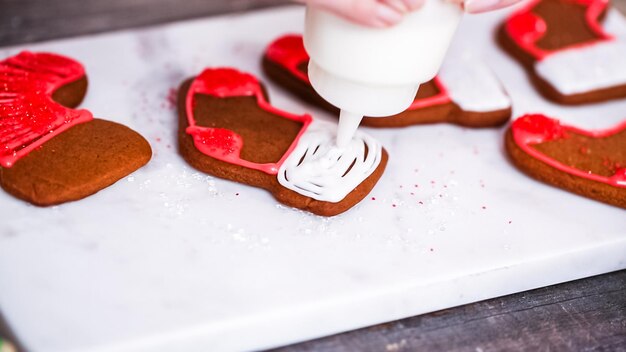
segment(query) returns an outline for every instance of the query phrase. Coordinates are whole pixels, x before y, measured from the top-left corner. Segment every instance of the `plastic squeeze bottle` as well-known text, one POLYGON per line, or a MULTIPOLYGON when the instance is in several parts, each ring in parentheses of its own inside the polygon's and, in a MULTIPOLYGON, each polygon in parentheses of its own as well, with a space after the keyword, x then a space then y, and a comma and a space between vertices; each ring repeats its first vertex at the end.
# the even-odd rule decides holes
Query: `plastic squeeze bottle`
POLYGON ((406 110, 412 103, 420 85, 430 80, 437 74, 463 13, 460 5, 443 0, 427 0, 422 9, 409 14, 396 26, 382 29, 365 27, 309 5, 306 10, 304 45, 310 57, 308 73, 311 84, 320 96, 341 110, 337 135, 337 146, 341 148, 349 143, 364 116, 376 117, 391 116, 406 110))

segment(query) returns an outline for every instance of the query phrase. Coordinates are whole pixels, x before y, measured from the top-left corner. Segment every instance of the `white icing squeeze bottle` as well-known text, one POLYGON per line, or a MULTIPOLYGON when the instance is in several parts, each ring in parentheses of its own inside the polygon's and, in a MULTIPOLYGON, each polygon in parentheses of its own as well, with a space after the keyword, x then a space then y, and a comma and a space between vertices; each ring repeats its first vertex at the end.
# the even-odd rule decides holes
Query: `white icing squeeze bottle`
POLYGON ((426 0, 423 8, 407 15, 398 25, 385 29, 364 27, 312 6, 307 6, 304 36, 304 45, 310 57, 308 73, 312 86, 323 98, 341 110, 336 144, 343 148, 353 137, 363 116, 378 117, 395 115, 407 109, 413 101, 420 85, 430 80, 437 74, 463 13, 460 5, 444 0, 426 0))

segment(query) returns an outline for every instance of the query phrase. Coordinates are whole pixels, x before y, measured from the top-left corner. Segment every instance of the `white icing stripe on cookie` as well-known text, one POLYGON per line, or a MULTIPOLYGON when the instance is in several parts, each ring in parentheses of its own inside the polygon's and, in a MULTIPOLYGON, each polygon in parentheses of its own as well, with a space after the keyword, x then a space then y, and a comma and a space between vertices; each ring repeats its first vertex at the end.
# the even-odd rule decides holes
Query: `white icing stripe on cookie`
POLYGON ((569 95, 588 92, 600 89, 613 87, 626 84, 626 42, 618 40, 612 40, 585 47, 569 49, 551 55, 535 64, 535 69, 538 75, 549 83, 562 94, 569 95))
POLYGON ((336 203, 342 200, 376 170, 382 159, 382 147, 378 141, 364 133, 358 131, 352 141, 344 148, 337 148, 335 144, 336 134, 336 125, 323 121, 315 121, 301 137, 295 149, 280 168, 278 175, 278 181, 283 186, 305 196, 318 200, 336 203))
POLYGON ((511 101, 504 91, 500 83, 490 68, 485 65, 481 60, 473 58, 469 55, 463 55, 457 56, 449 54, 442 66, 439 77, 447 89, 451 99, 465 111, 478 112, 489 112, 507 109, 511 107, 511 101))

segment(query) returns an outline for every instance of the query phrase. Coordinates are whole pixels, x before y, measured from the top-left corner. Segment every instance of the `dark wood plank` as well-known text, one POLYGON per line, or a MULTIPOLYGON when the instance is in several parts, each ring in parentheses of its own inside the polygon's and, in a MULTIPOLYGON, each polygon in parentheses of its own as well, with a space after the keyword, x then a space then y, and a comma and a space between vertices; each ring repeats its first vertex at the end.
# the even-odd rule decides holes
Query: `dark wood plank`
MULTIPOLYGON (((596 277, 477 303, 320 339, 276 350, 283 352, 318 351, 411 351, 415 350, 472 351, 510 350, 545 351, 551 350, 580 351, 626 351, 626 270, 596 277)), ((44 40, 155 24, 284 4, 290 0, 0 0, 0 46, 44 40)), ((0 336, 10 335, 9 328, 3 324, 0 315, 0 336)), ((615 0, 616 6, 626 12, 626 0, 615 0)))
POLYGON ((232 12, 237 12, 289 3, 289 0, 0 0, 0 46, 7 46, 12 44, 25 43, 79 35, 155 24, 232 12))
POLYGON ((361 351, 527 351, 626 351, 626 270, 609 274, 489 300, 333 336, 278 349, 272 352, 294 352, 315 351, 338 352, 361 351))

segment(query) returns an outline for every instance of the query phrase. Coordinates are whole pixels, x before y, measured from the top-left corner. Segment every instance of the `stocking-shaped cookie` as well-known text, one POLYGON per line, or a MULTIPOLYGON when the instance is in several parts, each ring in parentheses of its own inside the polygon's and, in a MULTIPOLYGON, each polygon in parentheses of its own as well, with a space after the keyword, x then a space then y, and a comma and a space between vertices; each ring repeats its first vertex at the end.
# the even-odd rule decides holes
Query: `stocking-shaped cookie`
POLYGON ((589 131, 566 125, 543 115, 526 115, 515 120, 506 136, 506 148, 514 164, 529 175, 545 182, 578 194, 621 207, 626 209, 626 120, 611 129, 600 131, 589 131))
MULTIPOLYGON (((510 100, 491 71, 481 61, 463 57, 446 59, 438 77, 421 85, 413 103, 406 111, 395 116, 380 118, 364 118, 362 125, 377 127, 401 127, 413 125, 446 122, 471 127, 491 127, 501 125, 510 119, 511 111, 510 100)), ((279 38, 269 45, 263 58, 263 66, 266 74, 276 82, 305 100, 337 114, 338 110, 317 94, 310 84, 307 74, 309 57, 304 48, 302 35, 286 35, 279 38)))
POLYGON ((387 154, 376 140, 359 132, 346 148, 335 148, 336 125, 321 121, 314 121, 310 115, 297 115, 282 111, 271 106, 261 85, 254 76, 228 68, 206 69, 198 76, 183 83, 179 91, 179 138, 180 152, 190 165, 201 171, 220 177, 268 190, 282 203, 320 215, 331 216, 344 212, 364 198, 374 186, 384 171, 387 160, 387 154))
POLYGON ((87 89, 87 80, 83 66, 74 60, 56 54, 23 52, 0 62, 0 185, 8 192, 19 198, 40 206, 53 205, 84 198, 112 184, 147 163, 151 157, 151 148, 144 138, 130 129, 117 123, 93 118, 89 111, 72 109, 82 101, 87 89))
POLYGON ((523 64, 535 86, 546 98, 562 104, 580 104, 626 97, 626 41, 606 32, 600 23, 607 10, 609 0, 535 0, 506 20, 499 33, 499 41, 505 50, 523 64))

